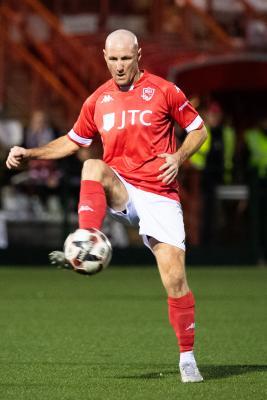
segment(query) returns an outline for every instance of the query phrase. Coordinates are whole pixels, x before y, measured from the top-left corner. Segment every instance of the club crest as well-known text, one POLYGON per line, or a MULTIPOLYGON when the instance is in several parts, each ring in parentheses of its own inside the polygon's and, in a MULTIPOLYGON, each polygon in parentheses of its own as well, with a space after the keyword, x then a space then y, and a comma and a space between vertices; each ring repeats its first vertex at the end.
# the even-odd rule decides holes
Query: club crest
POLYGON ((146 87, 148 88, 143 88, 143 92, 141 96, 145 101, 150 101, 152 98, 154 94, 155 90, 154 88, 146 87))

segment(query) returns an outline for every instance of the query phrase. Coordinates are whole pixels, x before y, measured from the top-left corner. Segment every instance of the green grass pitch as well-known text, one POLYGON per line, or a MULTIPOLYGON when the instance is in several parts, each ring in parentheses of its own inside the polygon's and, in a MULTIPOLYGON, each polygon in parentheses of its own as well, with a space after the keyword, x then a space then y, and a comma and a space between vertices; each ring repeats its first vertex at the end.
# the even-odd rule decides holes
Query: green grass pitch
POLYGON ((179 379, 177 367, 178 357, 175 336, 168 323, 166 300, 156 268, 147 267, 139 268, 128 267, 118 268, 112 266, 104 272, 92 277, 81 276, 72 272, 47 268, 0 267, 0 400, 95 400, 139 400, 236 399, 267 399, 267 269, 251 268, 188 268, 189 281, 197 301, 197 319, 196 356, 206 382, 198 384, 182 384, 179 379))

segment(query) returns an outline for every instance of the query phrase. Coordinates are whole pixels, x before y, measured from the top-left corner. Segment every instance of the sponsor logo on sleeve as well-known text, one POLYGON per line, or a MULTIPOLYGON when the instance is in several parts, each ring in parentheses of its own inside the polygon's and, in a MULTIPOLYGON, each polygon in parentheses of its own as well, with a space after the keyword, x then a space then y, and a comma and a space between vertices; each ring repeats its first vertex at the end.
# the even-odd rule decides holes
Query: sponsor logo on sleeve
POLYGON ((188 100, 186 101, 179 107, 179 111, 181 111, 188 105, 189 101, 188 100))

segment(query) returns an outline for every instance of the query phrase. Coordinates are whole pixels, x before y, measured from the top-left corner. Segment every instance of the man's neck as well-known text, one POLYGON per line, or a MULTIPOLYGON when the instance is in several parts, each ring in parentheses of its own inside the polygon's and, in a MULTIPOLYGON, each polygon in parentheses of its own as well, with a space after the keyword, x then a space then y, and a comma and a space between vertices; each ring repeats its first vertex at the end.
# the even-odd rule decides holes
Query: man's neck
POLYGON ((133 89, 134 88, 134 84, 129 85, 119 86, 120 91, 125 92, 127 92, 133 89))
POLYGON ((128 85, 119 86, 119 88, 121 91, 126 92, 131 91, 134 87, 135 82, 137 82, 141 77, 143 75, 143 71, 138 70, 138 71, 134 77, 131 83, 128 85))

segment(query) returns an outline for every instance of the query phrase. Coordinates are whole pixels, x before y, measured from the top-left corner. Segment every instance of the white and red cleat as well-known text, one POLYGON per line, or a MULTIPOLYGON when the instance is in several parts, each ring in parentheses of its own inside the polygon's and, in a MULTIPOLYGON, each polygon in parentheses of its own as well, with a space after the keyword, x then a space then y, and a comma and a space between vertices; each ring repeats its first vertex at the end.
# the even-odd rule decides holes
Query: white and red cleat
POLYGON ((181 364, 179 366, 181 377, 181 381, 184 383, 202 382, 203 380, 203 378, 199 371, 197 366, 195 362, 189 362, 181 364))

